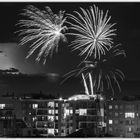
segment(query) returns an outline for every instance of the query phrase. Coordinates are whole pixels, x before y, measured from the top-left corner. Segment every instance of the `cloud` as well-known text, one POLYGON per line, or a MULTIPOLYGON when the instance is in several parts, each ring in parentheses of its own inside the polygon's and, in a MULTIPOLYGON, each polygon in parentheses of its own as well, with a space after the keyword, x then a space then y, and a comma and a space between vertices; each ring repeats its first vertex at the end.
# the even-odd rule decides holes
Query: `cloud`
POLYGON ((19 74, 20 73, 18 69, 14 68, 8 68, 10 69, 6 69, 4 70, 0 69, 0 73, 1 75, 10 74, 19 74))

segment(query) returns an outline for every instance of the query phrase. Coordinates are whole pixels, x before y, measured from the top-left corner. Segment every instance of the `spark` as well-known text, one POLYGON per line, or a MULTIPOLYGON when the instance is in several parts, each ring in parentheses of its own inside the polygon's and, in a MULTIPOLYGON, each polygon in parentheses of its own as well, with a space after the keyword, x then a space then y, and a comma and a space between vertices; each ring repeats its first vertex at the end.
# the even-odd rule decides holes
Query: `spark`
POLYGON ((87 55, 85 57, 85 60, 93 55, 96 60, 96 58, 100 59, 101 54, 105 55, 105 51, 109 49, 113 43, 113 38, 111 38, 117 34, 114 33, 116 29, 111 28, 116 24, 113 24, 109 23, 111 16, 108 16, 108 11, 104 14, 102 10, 99 10, 94 4, 94 7, 91 6, 90 9, 83 10, 85 9, 81 8, 81 13, 74 11, 74 14, 68 14, 68 17, 73 21, 69 22, 66 22, 71 26, 68 28, 73 30, 73 32, 67 34, 76 36, 75 37, 75 39, 71 44, 73 47, 72 51, 79 50, 80 50, 79 56, 87 55))
POLYGON ((67 41, 67 40, 64 34, 67 29, 67 28, 64 24, 66 20, 66 16, 64 19, 64 11, 59 11, 58 15, 53 13, 50 7, 45 6, 45 10, 40 10, 37 8, 31 5, 29 6, 27 6, 27 7, 21 15, 25 16, 27 18, 23 20, 20 20, 18 24, 17 25, 22 28, 24 28, 16 32, 20 33, 19 34, 19 37, 22 37, 19 44, 21 46, 28 43, 32 44, 29 47, 30 49, 26 58, 30 57, 35 51, 39 49, 39 52, 36 58, 36 61, 40 61, 40 60, 43 56, 43 62, 46 63, 46 59, 48 56, 52 56, 54 52, 58 52, 58 46, 60 39, 65 42, 67 41))
POLYGON ((114 88, 115 84, 118 88, 120 92, 121 90, 121 88, 119 84, 119 80, 121 80, 123 81, 125 77, 122 71, 117 68, 113 66, 113 64, 112 60, 115 60, 112 58, 115 58, 119 56, 126 56, 125 52, 121 47, 120 49, 120 45, 115 45, 117 46, 112 46, 105 55, 102 56, 100 60, 93 59, 92 61, 83 61, 80 65, 79 64, 77 69, 71 71, 65 75, 63 76, 67 78, 65 80, 73 76, 77 77, 82 75, 85 89, 85 91, 88 91, 87 93, 92 95, 94 91, 95 92, 99 92, 103 91, 106 86, 108 88, 106 89, 111 89, 111 90, 114 95, 114 88), (90 94, 87 87, 89 87, 88 86, 86 82, 87 79, 91 80, 90 81, 90 88, 91 92, 90 94))

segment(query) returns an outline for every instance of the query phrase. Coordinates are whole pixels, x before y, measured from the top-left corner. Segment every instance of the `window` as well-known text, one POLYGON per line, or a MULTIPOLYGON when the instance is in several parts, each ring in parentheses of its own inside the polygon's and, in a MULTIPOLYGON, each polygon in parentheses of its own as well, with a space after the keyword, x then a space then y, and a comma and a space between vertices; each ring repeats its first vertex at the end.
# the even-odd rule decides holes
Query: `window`
POLYGON ((112 105, 109 105, 109 109, 112 109, 112 105))
POLYGON ((87 115, 87 109, 79 109, 79 115, 83 116, 81 115, 87 115))
POLYGON ((57 104, 56 102, 55 107, 58 107, 58 103, 57 104))
POLYGON ((123 109, 123 105, 120 105, 120 109, 123 109))
POLYGON ((58 120, 58 116, 55 116, 55 119, 58 120))
POLYGON ((5 104, 0 104, 0 109, 4 109, 5 108, 5 104))
POLYGON ((120 120, 120 124, 123 124, 123 122, 124 121, 120 120))
POLYGON ((48 110, 49 115, 50 114, 54 114, 54 110, 48 110))
POLYGON ((55 132, 58 133, 58 129, 55 129, 55 132))
POLYGON ((118 117, 118 112, 115 112, 115 116, 118 117))
POLYGON ((109 127, 109 131, 113 131, 112 127, 109 127))
POLYGON ((35 121, 36 119, 36 117, 33 117, 32 120, 35 121))
POLYGON ((109 120, 109 124, 113 124, 113 121, 111 120, 109 120))
POLYGON ((58 110, 55 110, 55 114, 58 114, 58 110))
POLYGON ((69 110, 70 114, 73 114, 73 110, 71 109, 69 110))
POLYGON ((54 116, 48 116, 48 120, 53 121, 54 121, 54 116))
POLYGON ((125 118, 135 118, 135 113, 131 112, 127 113, 125 113, 125 118))
POLYGON ((131 132, 132 130, 132 128, 130 126, 128 129, 128 132, 131 132))
POLYGON ((115 120, 114 123, 117 124, 118 124, 118 120, 115 120))
POLYGON ((54 134, 54 129, 48 129, 48 134, 54 134))
POLYGON ((78 114, 79 114, 79 110, 76 110, 75 113, 78 114))
POLYGON ((120 115, 123 115, 123 112, 120 112, 120 115))
POLYGON ((66 116, 70 114, 69 110, 67 109, 63 110, 66 111, 64 113, 66 116))
POLYGON ((48 107, 54 107, 54 102, 48 102, 48 107))
POLYGON ((118 105, 115 105, 115 109, 118 109, 118 105))
POLYGON ((139 113, 136 113, 137 118, 139 115, 139 113))
POLYGON ((32 108, 34 109, 38 108, 38 104, 32 104, 32 108))

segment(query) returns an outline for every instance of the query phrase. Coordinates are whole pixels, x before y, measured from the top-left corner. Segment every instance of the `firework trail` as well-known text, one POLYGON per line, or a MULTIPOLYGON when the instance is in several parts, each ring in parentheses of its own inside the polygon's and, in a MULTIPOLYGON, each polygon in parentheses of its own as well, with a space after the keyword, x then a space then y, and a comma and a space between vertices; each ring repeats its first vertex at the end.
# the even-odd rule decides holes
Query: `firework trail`
POLYGON ((99 10, 94 4, 93 8, 92 5, 88 11, 88 9, 84 10, 83 8, 79 8, 81 9, 81 13, 76 11, 74 11, 74 14, 68 14, 68 16, 71 20, 71 22, 66 22, 70 25, 70 29, 74 30, 73 31, 73 32, 67 34, 72 35, 76 36, 75 37, 75 40, 73 41, 72 42, 73 49, 71 50, 80 50, 80 51, 79 55, 81 56, 85 55, 85 59, 86 59, 91 56, 94 56, 95 59, 100 59, 101 54, 105 55, 105 51, 109 49, 113 43, 113 41, 112 37, 116 35, 115 33, 114 33, 116 29, 111 28, 116 24, 113 24, 109 23, 111 16, 108 16, 108 11, 104 14, 102 10, 99 10))
POLYGON ((22 38, 19 45, 21 46, 25 44, 30 43, 30 50, 26 58, 30 57, 35 51, 39 49, 39 52, 36 58, 36 61, 40 61, 40 60, 43 56, 43 61, 45 64, 46 60, 46 57, 50 55, 51 57, 54 51, 58 52, 58 44, 61 38, 62 41, 66 41, 66 38, 64 34, 63 34, 67 29, 67 27, 63 25, 65 24, 66 18, 64 18, 64 11, 59 11, 58 15, 53 13, 51 9, 49 7, 45 7, 45 10, 40 10, 37 8, 31 5, 29 6, 27 6, 27 7, 21 15, 25 16, 27 18, 23 20, 20 20, 18 24, 22 29, 18 31, 19 33, 19 37, 21 37, 22 38))
POLYGON ((124 80, 125 77, 122 71, 115 67, 114 66, 112 62, 112 60, 118 56, 126 56, 125 51, 119 46, 121 45, 117 45, 112 47, 111 47, 106 54, 101 56, 100 60, 98 60, 94 59, 90 61, 83 61, 80 65, 79 64, 77 69, 71 71, 64 76, 65 78, 66 76, 65 80, 66 80, 72 76, 77 77, 82 75, 82 79, 84 76, 84 84, 86 83, 86 79, 88 80, 89 78, 90 82, 90 86, 93 87, 93 91, 91 91, 91 93, 92 95, 94 91, 103 91, 105 86, 109 89, 111 89, 114 95, 114 86, 117 85, 117 86, 120 92, 121 90, 118 79, 123 80, 124 80), (91 81, 92 79, 92 83, 91 81), (115 85, 113 85, 114 83, 115 85))

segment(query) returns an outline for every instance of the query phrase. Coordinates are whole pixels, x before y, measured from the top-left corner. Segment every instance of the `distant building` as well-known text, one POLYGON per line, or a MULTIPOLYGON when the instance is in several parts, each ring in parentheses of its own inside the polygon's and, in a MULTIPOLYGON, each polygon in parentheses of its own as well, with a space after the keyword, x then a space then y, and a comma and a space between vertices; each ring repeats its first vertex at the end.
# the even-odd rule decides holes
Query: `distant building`
POLYGON ((140 101, 135 100, 131 101, 117 100, 111 100, 107 102, 106 106, 107 124, 107 133, 110 134, 111 134, 117 137, 129 137, 127 138, 136 137, 140 137, 140 101))
POLYGON ((16 118, 20 118, 22 108, 21 110, 20 106, 21 108, 20 103, 17 99, 16 99, 9 97, 1 97, 0 100, 0 136, 13 136, 14 133, 15 135, 16 127, 16 118))
POLYGON ((33 130, 33 135, 44 136, 61 136, 61 120, 62 122, 61 118, 63 110, 64 100, 59 99, 51 100, 53 99, 48 100, 50 99, 22 99, 22 104, 24 113, 23 116, 25 123, 26 121, 27 126, 32 128, 33 130))
POLYGON ((44 100, 46 99, 22 99, 23 112, 24 112, 23 116, 25 123, 26 121, 27 126, 33 129, 33 135, 46 136, 66 136, 72 133, 81 129, 85 129, 89 128, 93 129, 95 134, 100 134, 100 133, 105 131, 104 113, 104 107, 103 103, 94 101, 94 99, 86 95, 76 95, 74 96, 73 96, 68 99, 61 99, 63 98, 51 100, 53 99, 44 100), (98 106, 100 106, 100 110, 97 110, 98 106))
POLYGON ((87 95, 76 95, 71 97, 65 102, 64 111, 65 113, 63 119, 64 117, 65 129, 64 127, 65 136, 66 136, 72 133, 80 130, 81 129, 93 129, 92 133, 99 135, 103 133, 104 135, 105 131, 105 129, 106 123, 105 125, 104 107, 104 103, 103 98, 99 101, 100 100, 94 98, 87 95))
POLYGON ((104 134, 106 125, 105 121, 104 104, 104 99, 100 96, 98 96, 95 100, 95 97, 90 96, 82 94, 83 95, 75 95, 67 99, 61 99, 63 98, 55 99, 33 99, 24 97, 24 98, 1 97, 0 100, 0 135, 3 136, 13 136, 22 137, 27 136, 44 137, 48 137, 52 136, 53 137, 66 136, 82 129, 84 130, 83 132, 90 129, 93 133, 97 135, 104 134))

